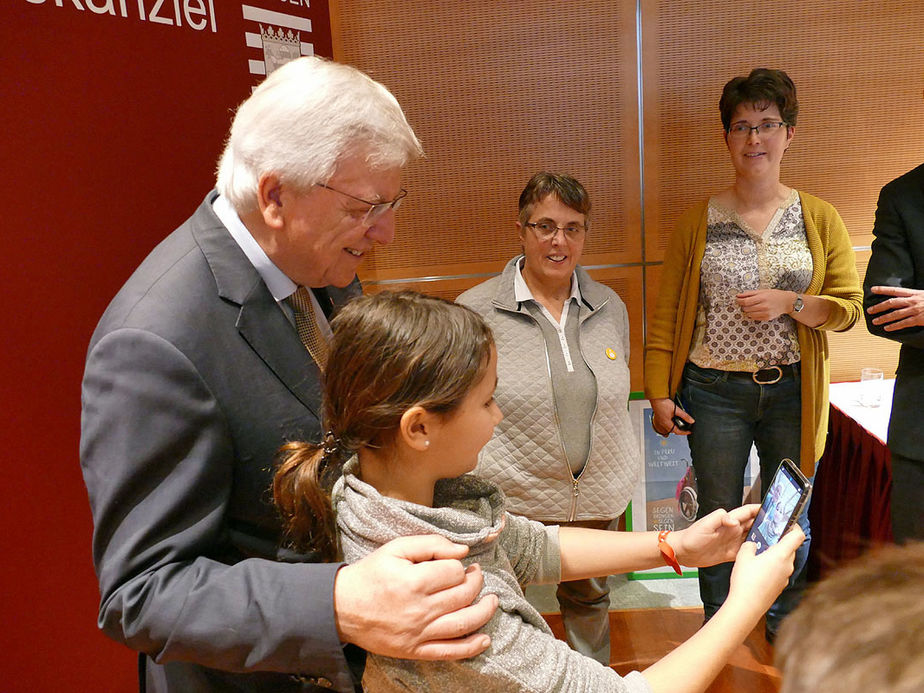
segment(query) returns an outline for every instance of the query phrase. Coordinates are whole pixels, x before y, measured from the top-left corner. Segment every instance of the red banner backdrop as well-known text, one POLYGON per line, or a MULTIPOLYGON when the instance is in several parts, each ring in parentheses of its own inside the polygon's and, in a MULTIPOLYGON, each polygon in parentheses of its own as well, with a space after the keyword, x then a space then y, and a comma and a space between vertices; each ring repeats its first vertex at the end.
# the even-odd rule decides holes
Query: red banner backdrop
POLYGON ((281 62, 300 54, 332 55, 328 1, 322 0, 261 0, 5 0, 0 6, 0 99, 0 182, 2 186, 2 302, 5 326, 0 357, 3 504, 0 678, 3 691, 136 691, 135 657, 128 649, 107 640, 95 627, 99 595, 91 560, 91 519, 78 461, 80 386, 86 347, 97 320, 119 286, 152 247, 192 212, 213 184, 215 165, 235 107, 261 78, 281 62))

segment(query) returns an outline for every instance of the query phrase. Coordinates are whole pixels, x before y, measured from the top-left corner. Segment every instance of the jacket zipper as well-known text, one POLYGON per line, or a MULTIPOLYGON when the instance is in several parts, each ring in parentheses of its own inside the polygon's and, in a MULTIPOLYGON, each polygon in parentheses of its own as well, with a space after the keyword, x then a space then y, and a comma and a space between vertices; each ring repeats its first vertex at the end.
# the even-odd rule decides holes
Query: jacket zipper
MULTIPOLYGON (((579 482, 585 471, 592 456, 594 443, 593 434, 593 428, 597 411, 597 404, 595 400, 594 409, 589 424, 590 431, 588 452, 585 464, 581 471, 576 477, 572 474, 572 498, 571 509, 569 515, 569 522, 575 521, 578 501, 580 494, 579 482)), ((581 332, 580 327, 586 319, 592 316, 608 302, 608 298, 584 318, 583 320, 579 320, 579 338, 581 332)), ((583 352, 583 343, 580 344, 579 351, 580 355, 585 364, 594 376, 596 382, 597 376, 593 369, 587 362, 583 352)), ((551 382, 551 374, 548 354, 546 352, 549 377, 551 382)), ((556 412, 557 418, 557 407, 554 407, 556 412)))
MULTIPOLYGON (((579 482, 585 471, 593 450, 593 426, 598 408, 595 402, 594 410, 589 425, 591 433, 587 459, 580 473, 576 477, 571 470, 564 447, 562 443, 562 452, 571 477, 572 489, 572 499, 568 522, 575 521, 578 499, 580 495, 579 482)), ((548 382, 551 390, 553 386, 552 382, 550 358, 548 351, 548 346, 543 338, 543 343, 546 360, 548 382)), ((561 436, 561 425, 557 406, 553 393, 552 401, 556 427, 561 436)), ((596 313, 601 308, 608 303, 608 298, 584 318, 579 324, 596 313)), ((527 311, 517 310, 513 312, 526 316, 538 326, 536 319, 527 311)), ((586 361, 581 347, 580 352, 581 358, 591 371, 596 379, 596 374, 586 361)))
MULTIPOLYGON (((572 496, 571 507, 569 512, 568 521, 572 523, 575 519, 577 507, 577 503, 580 492, 579 485, 580 479, 586 469, 586 460, 584 466, 576 477, 571 470, 563 443, 562 445, 562 455, 564 459, 564 463, 568 469, 572 485, 572 496)), ((556 426, 561 437, 561 429, 560 418, 554 396, 552 395, 553 410, 556 426)), ((547 344, 545 348, 547 363, 547 375, 550 388, 552 387, 551 370, 547 344)), ((590 455, 588 454, 588 460, 590 455)))

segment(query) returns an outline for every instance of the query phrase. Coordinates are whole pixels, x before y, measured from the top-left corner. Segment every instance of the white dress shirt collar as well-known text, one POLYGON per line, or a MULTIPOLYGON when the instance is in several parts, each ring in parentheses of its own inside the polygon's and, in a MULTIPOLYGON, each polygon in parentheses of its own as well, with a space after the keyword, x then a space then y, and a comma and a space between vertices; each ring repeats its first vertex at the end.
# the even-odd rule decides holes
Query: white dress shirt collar
POLYGON ((213 210, 257 271, 270 291, 277 303, 283 301, 297 290, 297 285, 274 264, 266 254, 240 219, 236 211, 227 199, 220 195, 213 202, 213 210))
MULTIPOLYGON (((521 267, 523 260, 522 255, 515 265, 516 270, 514 280, 515 300, 518 302, 523 302, 527 300, 536 300, 522 275, 521 267)), ((571 279, 571 289, 569 299, 573 298, 580 303, 582 299, 577 279, 576 272, 573 272, 571 279)))

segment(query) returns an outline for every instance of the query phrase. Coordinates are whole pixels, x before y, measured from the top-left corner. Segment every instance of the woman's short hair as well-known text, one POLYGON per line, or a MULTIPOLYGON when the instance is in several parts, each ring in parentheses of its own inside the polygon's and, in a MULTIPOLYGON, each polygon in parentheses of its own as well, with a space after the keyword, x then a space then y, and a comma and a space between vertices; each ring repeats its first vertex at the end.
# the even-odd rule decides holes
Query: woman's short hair
POLYGON ((331 177, 343 156, 350 154, 364 155, 371 168, 402 166, 423 154, 421 146, 394 96, 382 85, 355 68, 316 57, 303 57, 287 63, 270 74, 237 109, 217 172, 217 190, 241 213, 255 209, 259 180, 264 174, 275 173, 284 182, 304 190, 331 177))
POLYGON ((548 171, 543 171, 534 175, 529 181, 521 193, 519 199, 519 220, 522 225, 528 222, 536 205, 550 195, 554 196, 566 206, 585 216, 585 225, 589 227, 589 215, 591 207, 589 195, 581 183, 572 176, 548 171))
POLYGON ((763 68, 756 68, 746 77, 742 76, 736 77, 727 82, 720 98, 719 107, 723 128, 727 131, 731 124, 731 120, 737 107, 743 104, 753 105, 757 110, 763 110, 774 104, 778 107, 783 122, 790 126, 795 126, 798 112, 798 105, 795 84, 783 70, 763 68))

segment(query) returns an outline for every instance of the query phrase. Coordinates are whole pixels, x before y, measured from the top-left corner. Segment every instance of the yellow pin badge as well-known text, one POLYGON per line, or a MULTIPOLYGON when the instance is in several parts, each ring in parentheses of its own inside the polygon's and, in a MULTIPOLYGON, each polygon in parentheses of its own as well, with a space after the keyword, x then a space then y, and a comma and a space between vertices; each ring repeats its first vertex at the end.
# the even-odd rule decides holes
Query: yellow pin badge
POLYGON ((607 357, 611 360, 616 360, 617 356, 617 355, 616 351, 612 348, 606 348, 605 353, 607 357))

